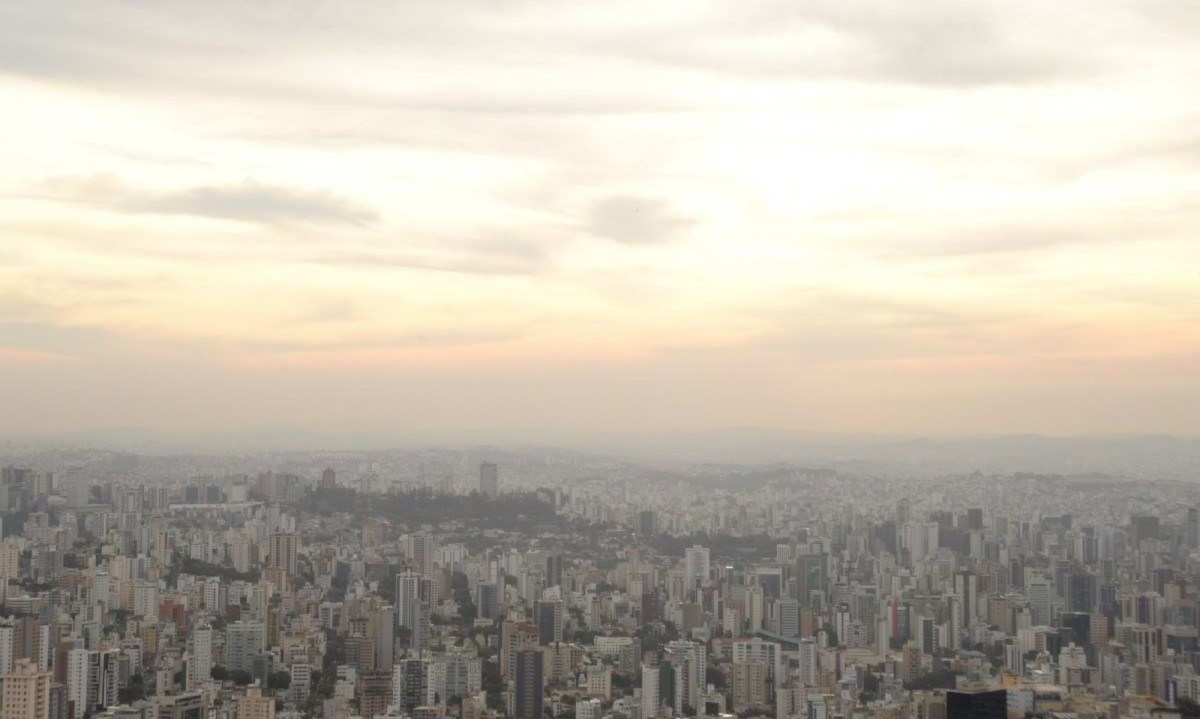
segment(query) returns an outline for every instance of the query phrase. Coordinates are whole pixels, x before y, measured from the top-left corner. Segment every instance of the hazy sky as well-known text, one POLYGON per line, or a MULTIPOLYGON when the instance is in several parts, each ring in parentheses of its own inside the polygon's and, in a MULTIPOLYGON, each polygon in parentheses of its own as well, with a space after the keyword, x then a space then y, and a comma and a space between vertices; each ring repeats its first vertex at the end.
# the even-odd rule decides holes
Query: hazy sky
POLYGON ((285 428, 383 433, 659 431, 744 426, 836 432, 1195 432, 1200 423, 1200 4, 1178 0, 976 1, 599 2, 271 0, 13 0, 0 4, 0 402, 0 432, 21 434, 137 427, 177 433, 285 428))

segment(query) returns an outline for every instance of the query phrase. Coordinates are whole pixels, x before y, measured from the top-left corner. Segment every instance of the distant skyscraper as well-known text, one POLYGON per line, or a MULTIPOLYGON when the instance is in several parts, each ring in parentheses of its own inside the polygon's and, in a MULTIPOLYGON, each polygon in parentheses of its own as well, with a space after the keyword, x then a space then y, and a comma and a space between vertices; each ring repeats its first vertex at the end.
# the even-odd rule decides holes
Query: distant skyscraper
POLYGON ((710 568, 710 554, 708 548, 696 545, 685 550, 685 575, 686 588, 689 593, 708 582, 710 568))
POLYGON ((641 711, 642 719, 651 719, 659 715, 661 702, 660 679, 661 668, 655 664, 642 664, 641 711))
POLYGON ((73 719, 78 719, 117 702, 118 682, 118 651, 98 651, 79 648, 70 650, 68 657, 68 694, 74 708, 73 719))
POLYGON ((534 649, 527 649, 516 652, 515 658, 514 706, 513 715, 514 719, 542 719, 543 711, 543 657, 541 651, 534 649))
POLYGON ((397 621, 399 626, 409 630, 410 636, 409 646, 416 649, 423 648, 427 637, 427 626, 429 619, 429 606, 426 598, 422 593, 422 584, 424 580, 421 575, 411 571, 406 571, 396 577, 395 601, 397 621))
POLYGON ((563 641, 564 613, 564 608, 562 600, 535 600, 534 605, 534 621, 538 628, 539 644, 544 645, 563 641))
POLYGON ((666 648, 668 661, 674 666, 674 708, 677 715, 684 716, 695 716, 700 710, 706 678, 706 650, 703 644, 682 640, 669 642, 666 648))
POLYGON ((213 666, 213 629, 207 624, 203 624, 194 629, 192 635, 192 658, 191 669, 187 674, 187 680, 188 688, 196 688, 209 680, 213 666))
POLYGON ((486 496, 494 498, 498 495, 498 468, 496 464, 485 462, 480 465, 480 493, 486 496))
POLYGON ((255 620, 238 620, 226 626, 225 660, 224 667, 230 671, 240 671, 253 672, 254 657, 262 651, 265 644, 265 630, 262 622, 255 620))
POLYGON ((657 533, 657 518, 654 510, 643 510, 638 513, 638 532, 643 536, 649 537, 657 533))
POLYGON ((299 537, 296 533, 284 532, 276 532, 271 535, 270 546, 269 564, 270 568, 283 570, 289 575, 295 575, 297 571, 297 561, 299 546, 299 537))
POLYGON ((476 605, 479 618, 488 619, 493 619, 497 618, 498 612, 498 601, 499 593, 496 583, 490 582, 480 582, 476 588, 476 605))
POLYGON ((501 629, 501 653, 500 660, 502 677, 509 680, 515 679, 516 657, 518 653, 527 649, 536 649, 538 645, 538 632, 535 624, 505 621, 501 629))
POLYGON ((320 486, 323 489, 331 489, 337 486, 335 471, 331 468, 327 468, 323 471, 320 486))
POLYGON ((553 553, 546 556, 546 564, 545 583, 547 587, 557 587, 562 585, 563 559, 561 554, 553 553))

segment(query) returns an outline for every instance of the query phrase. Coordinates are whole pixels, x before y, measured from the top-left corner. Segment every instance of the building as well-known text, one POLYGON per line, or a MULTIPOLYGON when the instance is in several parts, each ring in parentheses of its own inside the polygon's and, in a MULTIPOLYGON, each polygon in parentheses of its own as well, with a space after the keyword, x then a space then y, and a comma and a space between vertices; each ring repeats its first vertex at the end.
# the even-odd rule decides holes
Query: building
POLYGON ((204 693, 197 690, 174 695, 158 697, 158 719, 202 719, 204 712, 204 693))
POLYGON ((666 647, 666 658, 673 668, 674 674, 674 710, 678 716, 694 716, 702 707, 702 700, 706 678, 706 646, 696 642, 677 640, 668 643, 666 647))
POLYGON ((730 682, 735 710, 740 711, 750 706, 766 704, 769 700, 768 689, 768 666, 765 662, 757 661, 735 661, 732 666, 730 682))
POLYGON ((192 659, 187 678, 188 688, 194 688, 210 680, 213 664, 213 629, 207 624, 203 624, 195 628, 192 634, 192 659))
POLYGON ((497 464, 485 462, 480 465, 480 477, 479 490, 481 494, 493 498, 498 496, 498 468, 497 464))
POLYGON ((507 680, 511 681, 515 679, 516 656, 520 651, 538 648, 538 634, 537 627, 530 623, 522 623, 507 621, 502 625, 501 634, 501 649, 500 664, 501 676, 507 680))
POLYGON ((0 692, 3 696, 0 700, 0 719, 50 719, 51 705, 51 687, 53 683, 53 675, 47 671, 40 671, 34 663, 26 659, 17 660, 12 672, 0 679, 0 692))
POLYGON ((299 549, 299 535, 291 532, 276 532, 271 535, 269 554, 269 568, 284 571, 290 576, 294 576, 297 572, 297 561, 299 549))
POLYGON ((695 545, 685 550, 685 576, 686 590, 690 592, 708 583, 710 568, 710 556, 709 549, 703 546, 695 545))
POLYGON ((589 699, 577 702, 575 708, 575 719, 601 719, 602 713, 602 702, 598 699, 589 699))
POLYGON ((1005 719, 1007 715, 1007 691, 1002 690, 968 691, 950 690, 946 694, 947 719, 1005 719))
POLYGON ((535 649, 523 649, 515 653, 514 670, 514 684, 513 719, 542 719, 543 711, 543 662, 541 652, 535 649))
POLYGON ((262 622, 255 620, 238 620, 228 625, 226 629, 225 661, 224 666, 230 671, 242 671, 253 673, 255 656, 263 650, 265 639, 265 630, 262 622))
POLYGON ((409 646, 415 649, 424 648, 428 635, 429 613, 429 596, 431 589, 428 580, 410 570, 406 571, 396 576, 395 605, 395 612, 398 625, 409 632, 409 646))
POLYGON ((650 719, 659 715, 661 702, 660 681, 661 670, 657 664, 642 664, 641 704, 641 719, 650 719))
POLYGON ((388 671, 373 671, 360 674, 358 678, 357 691, 357 697, 359 705, 359 715, 365 719, 369 719, 386 714, 392 702, 392 673, 388 671))
POLYGON ((393 705, 402 712, 411 715, 415 708, 427 703, 429 673, 427 663, 419 659, 404 659, 393 666, 392 681, 392 689, 393 705))
POLYGON ((564 615, 564 606, 562 600, 536 600, 533 605, 534 620, 537 626, 539 644, 546 645, 563 641, 564 615))
POLYGON ((118 652, 113 650, 100 651, 77 648, 68 652, 67 680, 69 701, 73 704, 73 719, 78 719, 117 702, 118 686, 118 652))
POLYGON ((275 719, 275 699, 270 696, 264 696, 261 685, 256 683, 246 688, 245 694, 237 700, 236 719, 275 719))

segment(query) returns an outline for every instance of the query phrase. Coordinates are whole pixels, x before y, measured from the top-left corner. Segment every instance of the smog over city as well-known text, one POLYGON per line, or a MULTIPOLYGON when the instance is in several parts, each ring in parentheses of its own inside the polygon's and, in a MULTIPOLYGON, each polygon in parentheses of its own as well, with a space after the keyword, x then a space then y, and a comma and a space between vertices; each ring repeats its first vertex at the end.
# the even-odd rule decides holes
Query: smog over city
POLYGON ((0 719, 1200 719, 1200 5, 1193 0, 721 0, 593 3, 561 0, 7 0, 0 2, 0 542, 0 719))

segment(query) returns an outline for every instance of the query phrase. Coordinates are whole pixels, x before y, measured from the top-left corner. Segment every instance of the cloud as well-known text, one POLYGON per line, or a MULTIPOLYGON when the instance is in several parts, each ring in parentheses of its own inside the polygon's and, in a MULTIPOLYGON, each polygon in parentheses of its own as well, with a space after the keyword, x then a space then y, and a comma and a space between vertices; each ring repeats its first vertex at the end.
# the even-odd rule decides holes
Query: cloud
POLYGON ((589 216, 588 227, 592 233, 627 245, 651 245, 667 242, 675 238, 678 234, 694 224, 691 219, 673 214, 666 203, 648 198, 625 196, 612 196, 599 201, 592 206, 589 216))
POLYGON ((366 226, 379 218, 374 211, 328 191, 264 184, 249 180, 236 185, 199 186, 163 193, 156 193, 129 187, 110 177, 101 176, 89 178, 68 177, 48 181, 45 185, 57 199, 100 205, 112 210, 136 213, 181 214, 267 224, 303 223, 366 226))
POLYGON ((532 227, 507 231, 482 231, 467 239, 456 237, 413 238, 394 238, 385 242, 376 242, 351 249, 340 249, 302 257, 300 261, 310 264, 369 270, 409 269, 472 275, 532 275, 549 268, 551 260, 549 245, 553 239, 543 229, 532 227), (521 235, 539 239, 517 239, 521 235))

